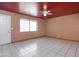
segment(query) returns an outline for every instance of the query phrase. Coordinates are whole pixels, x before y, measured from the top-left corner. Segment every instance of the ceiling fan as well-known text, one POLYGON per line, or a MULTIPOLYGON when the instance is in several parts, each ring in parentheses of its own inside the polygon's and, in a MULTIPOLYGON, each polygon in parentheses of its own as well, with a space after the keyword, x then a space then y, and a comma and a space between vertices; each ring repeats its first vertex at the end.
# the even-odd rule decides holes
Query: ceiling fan
POLYGON ((43 16, 52 15, 53 13, 52 14, 50 10, 47 10, 47 4, 48 3, 44 2, 43 9, 44 10, 39 12, 41 12, 43 16))

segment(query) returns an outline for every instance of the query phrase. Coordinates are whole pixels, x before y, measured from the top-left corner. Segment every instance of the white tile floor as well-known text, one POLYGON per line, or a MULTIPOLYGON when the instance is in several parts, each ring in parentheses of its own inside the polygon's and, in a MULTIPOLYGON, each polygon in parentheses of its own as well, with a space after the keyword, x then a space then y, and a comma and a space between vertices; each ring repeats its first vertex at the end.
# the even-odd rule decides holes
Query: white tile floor
POLYGON ((28 40, 20 42, 12 43, 13 44, 1 45, 0 48, 0 56, 3 57, 78 57, 79 55, 79 42, 77 42, 65 40, 58 39, 45 37, 40 37, 42 38, 31 39, 33 40, 28 40))

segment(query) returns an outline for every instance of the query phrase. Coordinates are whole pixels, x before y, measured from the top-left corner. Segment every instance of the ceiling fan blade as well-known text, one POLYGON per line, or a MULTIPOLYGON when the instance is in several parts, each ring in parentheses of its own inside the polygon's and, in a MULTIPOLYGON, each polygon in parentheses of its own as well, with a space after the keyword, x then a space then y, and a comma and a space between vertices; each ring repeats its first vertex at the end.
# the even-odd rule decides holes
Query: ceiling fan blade
POLYGON ((47 13, 47 15, 53 15, 53 13, 47 13))

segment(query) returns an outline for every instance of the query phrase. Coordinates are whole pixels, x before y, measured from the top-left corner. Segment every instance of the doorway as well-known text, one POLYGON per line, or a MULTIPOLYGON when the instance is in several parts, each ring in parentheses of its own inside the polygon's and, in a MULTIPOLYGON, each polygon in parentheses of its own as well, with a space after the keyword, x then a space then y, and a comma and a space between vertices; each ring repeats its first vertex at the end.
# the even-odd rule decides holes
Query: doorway
POLYGON ((4 44, 11 43, 11 16, 10 15, 0 14, 0 45, 4 44))

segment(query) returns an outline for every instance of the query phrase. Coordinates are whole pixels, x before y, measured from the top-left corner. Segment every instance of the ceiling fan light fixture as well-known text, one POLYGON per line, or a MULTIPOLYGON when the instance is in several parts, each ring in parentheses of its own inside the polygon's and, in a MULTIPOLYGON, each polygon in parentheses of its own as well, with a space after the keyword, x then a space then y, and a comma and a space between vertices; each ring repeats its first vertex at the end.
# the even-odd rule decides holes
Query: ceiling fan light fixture
POLYGON ((43 11, 43 15, 46 16, 47 16, 48 11, 47 13, 47 11, 43 11))
POLYGON ((43 16, 47 16, 46 12, 45 14, 44 12, 43 16))

